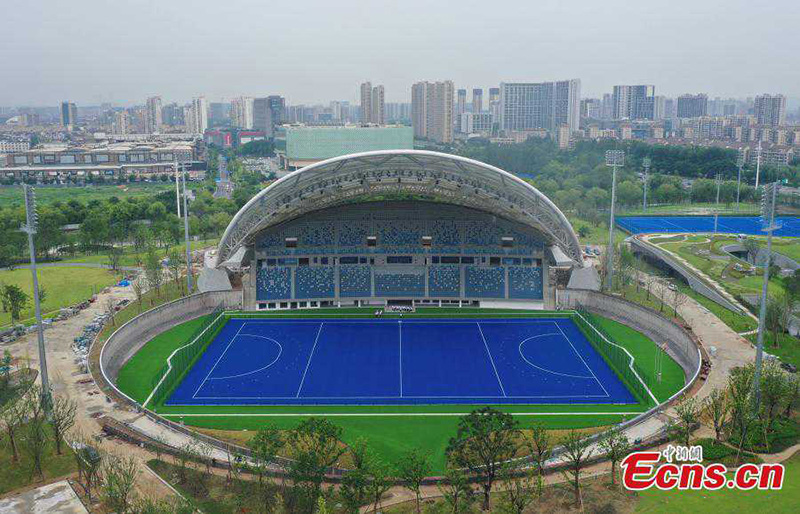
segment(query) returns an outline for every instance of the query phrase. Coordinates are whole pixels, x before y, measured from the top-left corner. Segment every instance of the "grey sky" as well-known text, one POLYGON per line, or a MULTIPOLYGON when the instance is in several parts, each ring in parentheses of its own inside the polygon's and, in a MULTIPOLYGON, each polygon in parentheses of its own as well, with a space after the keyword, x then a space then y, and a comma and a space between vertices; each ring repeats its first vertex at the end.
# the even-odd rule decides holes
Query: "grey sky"
POLYGON ((211 101, 242 95, 282 94, 292 103, 312 103, 340 99, 356 101, 361 80, 385 84, 387 101, 410 101, 410 86, 414 81, 452 79, 458 88, 489 87, 504 81, 540 81, 580 77, 584 96, 600 96, 615 84, 653 83, 657 93, 672 96, 687 92, 706 92, 711 96, 742 97, 769 92, 800 98, 800 1, 688 0, 517 1, 365 0, 149 0, 145 1, 53 0, 2 0, 0 105, 53 105, 66 98, 87 105, 101 102, 142 103, 147 96, 159 94, 167 101, 183 101, 202 93, 211 101))

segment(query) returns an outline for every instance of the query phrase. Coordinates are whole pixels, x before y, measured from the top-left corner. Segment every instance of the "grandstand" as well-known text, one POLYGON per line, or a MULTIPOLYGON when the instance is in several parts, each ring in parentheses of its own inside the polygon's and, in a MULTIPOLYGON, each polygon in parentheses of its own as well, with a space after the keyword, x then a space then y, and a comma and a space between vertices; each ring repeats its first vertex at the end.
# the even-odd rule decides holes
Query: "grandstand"
POLYGON ((230 266, 234 254, 241 255, 249 270, 243 278, 244 308, 255 310, 341 306, 378 306, 394 303, 403 304, 553 307, 554 301, 548 270, 554 265, 575 265, 582 262, 577 237, 563 214, 535 188, 502 170, 468 159, 434 152, 399 150, 355 154, 327 160, 292 173, 259 193, 235 216, 219 244, 219 266, 230 266))

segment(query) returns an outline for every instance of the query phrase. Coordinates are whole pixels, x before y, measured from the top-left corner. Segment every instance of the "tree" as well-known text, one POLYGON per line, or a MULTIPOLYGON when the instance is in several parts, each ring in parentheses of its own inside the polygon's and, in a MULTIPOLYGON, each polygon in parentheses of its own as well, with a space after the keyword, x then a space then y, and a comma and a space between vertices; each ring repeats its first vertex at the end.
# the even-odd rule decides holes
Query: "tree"
POLYGON ((138 311, 141 312, 142 306, 142 301, 145 290, 147 286, 146 277, 141 275, 133 279, 131 285, 135 295, 138 308, 138 311))
POLYGON ((756 264, 756 257, 760 248, 757 240, 751 237, 748 237, 743 241, 743 245, 747 253, 748 260, 754 264, 756 264))
POLYGON ((698 406, 696 398, 689 398, 676 407, 676 413, 678 417, 677 423, 673 427, 672 436, 679 440, 685 446, 689 446, 692 431, 698 422, 698 406))
POLYGON ((344 505, 348 512, 358 513, 361 506, 366 503, 368 496, 369 480, 374 458, 368 447, 367 439, 362 438, 358 438, 351 446, 350 452, 353 464, 351 470, 342 478, 342 482, 339 493, 344 505))
POLYGON ((592 453, 589 440, 584 438, 580 432, 572 429, 568 433, 563 443, 564 449, 564 456, 567 461, 567 467, 564 474, 567 479, 572 481, 575 497, 576 504, 581 505, 580 486, 580 477, 581 473, 592 453))
POLYGON ((439 490, 442 495, 447 506, 449 514, 461 514, 471 511, 471 506, 475 499, 475 492, 471 486, 468 477, 462 470, 455 468, 449 468, 445 473, 445 481, 438 486, 439 490))
POLYGON ((180 287, 183 292, 183 288, 181 285, 181 273, 184 269, 184 265, 180 253, 176 251, 173 251, 168 253, 168 264, 167 266, 169 274, 174 283, 180 287))
POLYGON ((307 506, 314 505, 321 492, 321 487, 326 471, 338 461, 345 451, 340 444, 341 434, 341 429, 326 419, 312 417, 301 422, 290 434, 288 444, 291 451, 292 461, 289 468, 289 476, 294 484, 297 493, 302 493, 307 506))
POLYGON ((501 481, 500 508, 501 512, 506 512, 510 514, 522 514, 525 509, 533 502, 534 498, 532 491, 532 484, 533 480, 530 471, 514 464, 507 464, 501 472, 501 481))
POLYGON ((262 482, 263 474, 279 452, 285 446, 285 440, 279 429, 273 425, 266 425, 261 427, 250 442, 250 446, 252 450, 252 458, 254 462, 254 467, 259 480, 260 485, 262 482))
POLYGON ((675 290, 670 291, 671 295, 671 301, 673 308, 675 317, 678 318, 678 309, 688 301, 688 296, 684 295, 680 290, 676 288, 675 290))
POLYGON ((510 414, 501 412, 490 407, 485 407, 460 418, 456 437, 450 439, 446 452, 448 461, 457 466, 467 468, 480 479, 484 497, 482 510, 488 510, 492 486, 504 462, 514 457, 517 450, 516 436, 517 432, 517 423, 510 414))
POLYGON ((49 443, 45 428, 46 422, 44 407, 44 400, 46 393, 42 390, 41 386, 34 386, 26 397, 27 401, 27 423, 23 432, 23 447, 25 451, 31 459, 31 463, 30 479, 35 473, 39 475, 41 481, 45 478, 42 466, 42 460, 49 443))
POLYGON ((18 439, 19 432, 28 415, 28 409, 29 403, 21 398, 15 400, 11 400, 0 413, 0 421, 7 436, 12 454, 11 462, 16 463, 19 458, 18 439))
POLYGON ((721 434, 727 420, 727 417, 730 410, 730 405, 725 391, 720 389, 714 389, 705 400, 705 408, 703 412, 703 416, 706 421, 712 425, 715 432, 715 439, 721 442, 721 434))
POLYGON ((430 473, 431 467, 429 457, 414 449, 402 456, 397 465, 397 476, 404 482, 406 487, 415 494, 416 504, 416 513, 420 513, 421 486, 423 481, 430 473))
POLYGON ((61 455, 61 446, 62 440, 66 432, 74 425, 77 406, 75 401, 63 396, 54 396, 50 416, 48 421, 53 431, 57 454, 61 455))
POLYGON ((368 491, 374 508, 373 512, 378 512, 383 495, 391 488, 392 483, 388 467, 380 463, 375 463, 370 472, 368 482, 368 491))
POLYGON ((604 433, 599 442, 600 449, 605 453, 607 458, 611 461, 611 485, 615 485, 616 472, 618 462, 626 456, 630 450, 631 445, 627 436, 620 430, 615 427, 604 433))
POLYGON ((136 478, 139 472, 137 463, 133 457, 126 457, 110 456, 105 459, 105 463, 103 469, 103 490, 104 496, 109 507, 114 511, 123 514, 131 511, 132 504, 134 500, 134 489, 136 478))
POLYGON ((156 291, 157 296, 161 297, 161 286, 163 282, 162 265, 160 260, 153 247, 149 248, 144 261, 145 269, 145 275, 149 286, 156 291))
POLYGON ((550 457, 552 449, 552 443, 549 432, 546 429, 543 424, 536 422, 531 425, 529 434, 526 439, 526 445, 533 460, 537 471, 537 496, 541 499, 544 481, 544 466, 546 462, 550 457))
POLYGON ((6 305, 9 312, 10 312, 12 323, 17 322, 21 319, 21 313, 27 306, 31 298, 19 287, 13 284, 8 284, 4 286, 2 294, 3 294, 4 305, 6 305))

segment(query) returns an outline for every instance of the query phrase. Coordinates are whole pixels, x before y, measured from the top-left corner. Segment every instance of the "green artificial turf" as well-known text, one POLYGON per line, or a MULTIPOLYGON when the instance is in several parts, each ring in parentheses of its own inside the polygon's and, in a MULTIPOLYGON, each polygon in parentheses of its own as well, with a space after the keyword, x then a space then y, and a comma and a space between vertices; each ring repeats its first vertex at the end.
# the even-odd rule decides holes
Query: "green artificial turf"
POLYGON ((117 386, 132 398, 141 403, 145 401, 152 389, 153 383, 171 353, 188 342, 189 338, 199 326, 203 324, 208 316, 204 316, 178 325, 158 335, 150 341, 127 362, 120 370, 117 381, 117 386))

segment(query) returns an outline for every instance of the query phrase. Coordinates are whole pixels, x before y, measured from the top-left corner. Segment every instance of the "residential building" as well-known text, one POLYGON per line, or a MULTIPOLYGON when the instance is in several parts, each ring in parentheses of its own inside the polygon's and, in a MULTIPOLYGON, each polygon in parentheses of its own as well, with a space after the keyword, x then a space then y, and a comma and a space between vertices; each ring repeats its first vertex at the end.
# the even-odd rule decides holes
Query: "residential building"
POLYGON ((60 111, 61 119, 61 125, 66 128, 71 129, 77 122, 77 111, 76 104, 66 101, 62 102, 60 111))
POLYGON ((129 134, 130 130, 130 122, 129 115, 127 110, 123 110, 114 113, 114 118, 112 124, 111 130, 113 134, 118 135, 125 135, 129 134))
POLYGON ((427 139, 441 143, 451 143, 453 139, 453 115, 454 87, 452 81, 426 82, 415 83, 412 87, 412 124, 414 132, 414 137, 427 139))
POLYGON ((247 97, 239 97, 232 100, 231 105, 231 118, 232 126, 241 129, 249 129, 253 128, 253 98, 247 97))
POLYGON ((654 120, 654 106, 655 102, 654 98, 655 86, 651 85, 618 85, 613 88, 612 102, 613 106, 612 119, 628 119, 632 120, 645 119, 654 120))
POLYGON ((205 97, 198 97, 193 99, 185 113, 187 130, 189 133, 202 134, 208 127, 208 116, 207 105, 205 97))
POLYGON ((778 95, 765 94, 757 96, 754 101, 754 114, 758 124, 775 127, 784 125, 786 120, 786 96, 778 94, 778 95))
POLYGON ((411 104, 406 102, 401 103, 385 103, 386 115, 386 121, 393 124, 398 123, 410 124, 411 116, 411 104))
POLYGON ((457 96, 455 114, 455 118, 460 122, 463 114, 467 112, 466 107, 466 103, 467 89, 459 89, 457 92, 457 96))
POLYGON ((360 85, 360 119, 362 123, 371 123, 373 119, 371 119, 373 110, 372 107, 372 94, 373 90, 371 82, 365 82, 360 85))
POLYGON ((571 133, 570 128, 568 124, 560 124, 556 130, 556 140, 558 145, 560 149, 565 149, 569 148, 571 140, 571 133))
POLYGON ((472 113, 481 113, 483 110, 483 104, 482 100, 483 94, 483 90, 480 88, 474 88, 472 91, 472 113))
POLYGON ((174 102, 163 106, 162 111, 162 124, 168 126, 180 126, 185 125, 184 112, 183 108, 174 102))
POLYGON ((209 114, 208 118, 209 122, 209 126, 217 127, 229 125, 231 121, 231 104, 226 102, 211 102, 209 105, 209 114))
POLYGON ((161 131, 162 121, 162 100, 160 96, 155 96, 147 99, 145 109, 145 132, 149 134, 157 133, 161 131))
POLYGON ((500 88, 495 87, 489 89, 489 110, 492 115, 493 123, 497 123, 500 117, 500 88))
POLYGON ((534 83, 502 83, 500 89, 500 128, 508 132, 544 129, 553 132, 561 124, 568 124, 572 133, 579 129, 580 109, 580 79, 554 82, 534 83))
POLYGON ((371 99, 371 111, 370 122, 374 124, 384 125, 386 121, 385 108, 385 94, 383 85, 379 85, 372 88, 371 99))
POLYGON ((286 112, 285 99, 278 95, 269 95, 271 96, 253 99, 253 129, 264 132, 267 138, 273 138, 275 134, 275 127, 283 123, 286 119, 286 112))
POLYGON ((677 102, 677 118, 693 118, 706 116, 708 112, 708 96, 704 94, 691 95, 693 94, 685 94, 678 97, 677 102))
POLYGON ((460 121, 459 132, 466 134, 491 135, 493 128, 493 118, 490 112, 479 113, 465 112, 460 116, 460 121))
POLYGON ((661 95, 654 96, 654 113, 653 120, 661 120, 665 119, 666 106, 667 98, 661 95))
POLYGON ((601 119, 602 113, 602 103, 600 99, 582 99, 580 105, 580 117, 590 119, 601 119))
POLYGON ((30 149, 30 145, 29 141, 0 141, 0 154, 10 153, 25 152, 30 149))

